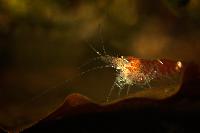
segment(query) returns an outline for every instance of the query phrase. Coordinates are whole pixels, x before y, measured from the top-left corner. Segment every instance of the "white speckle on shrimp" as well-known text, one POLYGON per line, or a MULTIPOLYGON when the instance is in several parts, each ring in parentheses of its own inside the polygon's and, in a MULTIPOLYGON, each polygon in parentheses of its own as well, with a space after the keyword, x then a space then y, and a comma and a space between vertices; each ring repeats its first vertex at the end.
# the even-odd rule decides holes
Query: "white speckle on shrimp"
POLYGON ((163 62, 162 61, 158 59, 158 62, 162 64, 163 66, 163 62))

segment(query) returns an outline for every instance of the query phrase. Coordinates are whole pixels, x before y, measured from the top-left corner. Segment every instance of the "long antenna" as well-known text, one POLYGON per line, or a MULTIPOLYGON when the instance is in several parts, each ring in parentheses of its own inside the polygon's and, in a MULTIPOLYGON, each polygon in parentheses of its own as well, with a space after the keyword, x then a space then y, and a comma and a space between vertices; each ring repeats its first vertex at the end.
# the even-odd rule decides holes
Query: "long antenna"
POLYGON ((84 72, 82 72, 79 74, 78 74, 72 78, 68 80, 66 80, 63 82, 53 87, 49 88, 48 88, 43 91, 38 95, 34 96, 29 100, 21 105, 21 106, 25 106, 33 102, 49 92, 54 90, 58 88, 59 87, 63 86, 77 78, 82 76, 90 72, 98 70, 105 68, 113 68, 113 66, 111 65, 103 65, 101 66, 97 66, 88 70, 84 72))
POLYGON ((91 45, 89 45, 92 50, 97 54, 100 56, 102 56, 102 54, 91 45))

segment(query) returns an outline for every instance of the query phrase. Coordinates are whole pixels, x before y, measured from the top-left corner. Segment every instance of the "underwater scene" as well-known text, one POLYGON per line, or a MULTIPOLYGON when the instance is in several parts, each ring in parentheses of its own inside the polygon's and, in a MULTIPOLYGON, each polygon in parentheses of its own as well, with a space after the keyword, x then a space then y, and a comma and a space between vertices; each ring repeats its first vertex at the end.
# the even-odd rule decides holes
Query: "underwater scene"
POLYGON ((133 128, 132 131, 147 132, 158 132, 167 133, 200 131, 196 125, 189 122, 194 118, 199 119, 200 104, 199 71, 200 60, 199 56, 200 48, 200 0, 109 0, 47 0, 43 1, 39 0, 0 0, 0 121, 0 129, 4 132, 105 132, 127 132, 133 128), (131 125, 132 119, 136 119, 131 125), (76 121, 81 121, 78 125, 76 121), (141 126, 147 127, 147 130, 141 126), (115 124, 119 122, 121 125, 115 124))

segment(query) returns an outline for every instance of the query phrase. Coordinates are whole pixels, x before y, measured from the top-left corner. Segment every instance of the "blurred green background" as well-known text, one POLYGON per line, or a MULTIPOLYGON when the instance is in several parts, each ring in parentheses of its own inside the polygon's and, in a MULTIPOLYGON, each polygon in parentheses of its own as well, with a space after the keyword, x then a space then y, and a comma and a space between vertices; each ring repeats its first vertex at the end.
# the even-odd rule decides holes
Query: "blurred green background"
MULTIPOLYGON (((45 88, 49 88, 65 80, 70 78, 83 71, 76 68, 93 57, 98 56, 92 51, 88 45, 91 44, 99 50, 102 50, 102 45, 104 45, 108 54, 113 55, 126 55, 149 59, 166 58, 176 60, 200 62, 199 56, 200 48, 200 0, 108 0, 22 0, 0 0, 0 86, 0 106, 7 108, 7 105, 19 103, 41 93, 45 88)), ((80 87, 91 88, 85 90, 92 95, 99 94, 103 95, 107 92, 101 88, 109 88, 112 84, 112 79, 109 78, 111 71, 106 71, 95 72, 85 81, 83 80, 80 87)), ((9 107, 11 111, 15 107, 9 107)))

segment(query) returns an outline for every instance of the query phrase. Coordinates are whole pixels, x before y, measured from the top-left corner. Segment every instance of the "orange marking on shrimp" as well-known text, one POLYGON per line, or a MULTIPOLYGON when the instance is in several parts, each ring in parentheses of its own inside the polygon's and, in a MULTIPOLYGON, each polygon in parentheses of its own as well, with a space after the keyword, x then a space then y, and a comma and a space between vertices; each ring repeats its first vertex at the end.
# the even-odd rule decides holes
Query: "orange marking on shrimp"
POLYGON ((127 59, 130 63, 130 65, 125 68, 129 69, 131 72, 140 71, 142 65, 139 59, 135 58, 129 58, 127 59))

